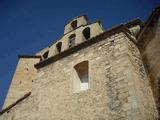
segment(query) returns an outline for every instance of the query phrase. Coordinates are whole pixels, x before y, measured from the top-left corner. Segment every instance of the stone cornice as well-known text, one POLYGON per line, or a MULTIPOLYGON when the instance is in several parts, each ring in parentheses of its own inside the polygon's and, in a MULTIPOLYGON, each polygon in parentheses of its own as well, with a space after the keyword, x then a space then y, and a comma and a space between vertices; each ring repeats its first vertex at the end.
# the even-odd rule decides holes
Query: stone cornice
POLYGON ((31 92, 29 92, 15 102, 1 111, 0 114, 1 115, 6 112, 8 111, 16 105, 22 101, 27 98, 31 95, 31 92))
POLYGON ((28 55, 18 55, 19 60, 21 58, 40 58, 41 60, 41 56, 28 55))

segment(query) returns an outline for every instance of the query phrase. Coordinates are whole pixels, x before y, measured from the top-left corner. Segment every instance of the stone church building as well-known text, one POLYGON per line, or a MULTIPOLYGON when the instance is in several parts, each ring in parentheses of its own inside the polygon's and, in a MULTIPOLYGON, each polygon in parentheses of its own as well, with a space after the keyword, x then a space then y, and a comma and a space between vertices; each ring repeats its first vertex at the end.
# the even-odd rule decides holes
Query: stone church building
POLYGON ((145 22, 138 19, 135 19, 127 23, 121 24, 108 30, 103 29, 100 21, 97 21, 89 23, 87 17, 84 15, 76 17, 67 23, 64 28, 64 33, 62 37, 34 55, 20 55, 18 64, 4 104, 3 109, 0 113, 0 120, 159 120, 160 106, 160 27, 160 7, 157 7, 145 22))

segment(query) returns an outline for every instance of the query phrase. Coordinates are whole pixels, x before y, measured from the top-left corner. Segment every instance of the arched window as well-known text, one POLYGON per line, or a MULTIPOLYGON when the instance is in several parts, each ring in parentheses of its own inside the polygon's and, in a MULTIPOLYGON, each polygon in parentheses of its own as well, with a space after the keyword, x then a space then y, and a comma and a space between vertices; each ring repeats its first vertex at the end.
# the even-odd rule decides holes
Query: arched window
POLYGON ((78 28, 77 27, 77 20, 75 20, 71 23, 72 29, 78 28))
POLYGON ((47 51, 43 54, 43 58, 46 59, 48 58, 49 51, 47 51))
POLYGON ((75 40, 76 36, 77 35, 74 34, 70 35, 69 40, 69 48, 75 46, 75 40))
POLYGON ((73 88, 74 92, 78 92, 87 90, 88 88, 89 74, 88 76, 89 71, 89 68, 88 61, 84 61, 82 62, 81 62, 74 66, 75 71, 76 71, 74 76, 73 83, 73 88))
POLYGON ((83 35, 86 40, 88 40, 90 37, 90 28, 88 27, 83 30, 83 35))
POLYGON ((59 52, 60 54, 62 46, 62 42, 58 42, 56 45, 58 53, 59 52))

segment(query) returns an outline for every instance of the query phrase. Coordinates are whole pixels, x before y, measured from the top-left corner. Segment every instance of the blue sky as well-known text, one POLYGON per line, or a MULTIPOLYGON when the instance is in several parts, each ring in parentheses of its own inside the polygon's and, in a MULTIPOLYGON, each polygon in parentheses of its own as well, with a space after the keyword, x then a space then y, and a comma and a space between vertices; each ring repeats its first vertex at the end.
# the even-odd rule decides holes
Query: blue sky
POLYGON ((34 55, 38 51, 48 46, 49 44, 63 35, 64 27, 65 23, 66 23, 74 17, 84 14, 88 16, 90 22, 98 19, 101 20, 104 28, 108 29, 113 26, 129 21, 135 18, 139 18, 143 21, 147 19, 151 12, 160 2, 160 0, 0 0, 0 61, 0 109, 1 109, 13 75, 18 61, 17 55, 28 54, 34 55))

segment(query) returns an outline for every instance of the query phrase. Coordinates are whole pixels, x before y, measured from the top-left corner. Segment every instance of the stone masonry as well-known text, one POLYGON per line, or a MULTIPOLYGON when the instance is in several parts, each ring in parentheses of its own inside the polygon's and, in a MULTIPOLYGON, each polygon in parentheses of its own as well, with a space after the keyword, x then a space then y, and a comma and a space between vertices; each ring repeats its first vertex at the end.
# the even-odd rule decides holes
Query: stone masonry
MULTIPOLYGON (((155 76, 154 80, 149 73, 153 73, 157 75, 160 75, 156 67, 153 68, 154 62, 151 58, 149 47, 153 52, 159 55, 156 51, 159 47, 159 33, 157 30, 154 35, 157 39, 151 40, 155 37, 150 38, 145 36, 148 24, 157 25, 158 21, 150 22, 156 17, 160 15, 160 8, 156 8, 148 19, 145 24, 137 19, 118 26, 106 31, 103 30, 100 22, 98 21, 88 24, 87 17, 83 15, 75 18, 66 24, 64 34, 61 38, 53 43, 48 47, 41 51, 37 52, 35 56, 21 56, 13 80, 2 111, 0 114, 0 120, 159 120, 159 107, 158 94, 159 86, 155 83, 159 82, 155 76), (157 48, 153 48, 151 45, 157 43, 157 48), (86 64, 81 65, 82 61, 87 61, 86 64), (75 68, 76 64, 80 66, 76 70, 75 68), (146 65, 150 65, 152 69, 146 67, 146 65), (146 42, 145 40, 154 42, 150 45, 151 42, 146 42), (22 70, 27 70, 30 71, 26 73, 22 70), (25 64, 29 64, 27 68, 25 68, 25 64), (142 46, 144 42, 146 47, 142 46), (148 60, 146 63, 146 56, 148 60), (75 93, 75 86, 77 88, 75 93), (86 69, 84 74, 84 68, 86 69), (21 79, 21 84, 19 83, 21 79)), ((160 57, 154 57, 158 60, 160 57)), ((160 63, 156 62, 159 67, 160 63)))

